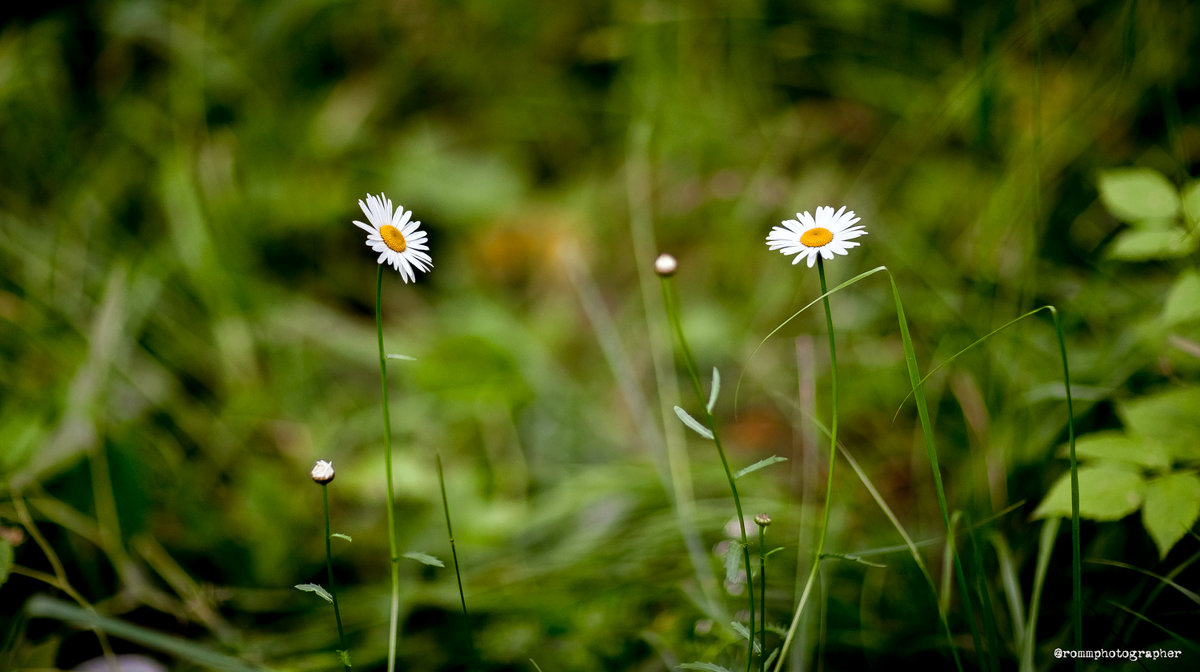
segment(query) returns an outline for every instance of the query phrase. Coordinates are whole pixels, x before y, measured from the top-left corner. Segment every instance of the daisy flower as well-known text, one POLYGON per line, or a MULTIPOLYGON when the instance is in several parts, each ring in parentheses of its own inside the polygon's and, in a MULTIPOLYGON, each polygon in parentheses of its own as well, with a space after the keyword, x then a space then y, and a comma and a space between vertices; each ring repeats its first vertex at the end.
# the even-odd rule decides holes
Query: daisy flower
POLYGON ((412 212, 400 207, 393 211, 393 202, 381 193, 378 197, 368 194, 365 202, 359 199, 358 204, 367 218, 368 224, 355 220, 354 224, 368 233, 366 244, 379 254, 378 263, 387 263, 400 273, 405 282, 415 282, 415 269, 426 273, 432 266, 431 258, 427 253, 427 234, 420 228, 420 221, 411 221, 412 212))
POLYGON ((766 239, 770 249, 777 250, 786 255, 796 255, 793 265, 806 258, 808 267, 815 265, 818 255, 831 261, 835 255, 846 255, 849 249, 860 244, 851 240, 868 233, 863 225, 855 226, 860 220, 853 211, 847 211, 845 205, 835 212, 831 206, 817 207, 815 217, 806 212, 797 213, 797 219, 783 221, 781 226, 773 227, 766 239))

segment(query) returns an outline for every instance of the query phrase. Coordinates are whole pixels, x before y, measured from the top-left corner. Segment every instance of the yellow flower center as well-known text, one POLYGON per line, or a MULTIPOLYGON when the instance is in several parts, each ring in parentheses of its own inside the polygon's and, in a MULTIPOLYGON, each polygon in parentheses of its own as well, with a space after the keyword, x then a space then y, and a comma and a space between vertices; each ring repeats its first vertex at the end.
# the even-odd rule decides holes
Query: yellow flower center
POLYGON ((406 242, 404 237, 399 229, 391 225, 383 225, 379 231, 381 236, 387 247, 396 252, 400 253, 406 251, 406 242))
POLYGON ((804 232, 800 237, 800 242, 804 245, 811 248, 818 248, 827 244, 833 239, 833 235, 829 230, 819 227, 815 227, 804 232))

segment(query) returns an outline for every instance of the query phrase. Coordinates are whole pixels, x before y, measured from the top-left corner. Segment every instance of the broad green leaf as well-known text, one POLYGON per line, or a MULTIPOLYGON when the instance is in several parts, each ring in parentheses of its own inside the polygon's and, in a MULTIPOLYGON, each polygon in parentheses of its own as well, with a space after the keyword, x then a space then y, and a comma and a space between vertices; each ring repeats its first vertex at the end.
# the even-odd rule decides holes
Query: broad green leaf
POLYGON ((1180 202, 1177 190, 1164 176, 1155 171, 1142 168, 1123 168, 1103 172, 1099 179, 1099 189, 1101 200, 1108 211, 1116 218, 1129 223, 1147 219, 1173 217, 1178 214, 1180 202))
MULTIPOLYGON (((1141 504, 1145 483, 1138 473, 1120 465, 1106 463, 1078 468, 1079 490, 1079 508, 1081 517, 1101 521, 1118 520, 1138 509, 1141 504)), ((1071 514, 1071 496, 1070 473, 1066 472, 1058 479, 1034 514, 1035 517, 1059 516, 1070 518, 1071 514)))
POLYGON ((777 463, 787 461, 787 457, 771 456, 742 469, 735 473, 734 478, 738 479, 748 474, 777 463))
POLYGON ((1169 292, 1166 299, 1162 315, 1162 319, 1168 326, 1172 326, 1193 320, 1200 319, 1200 274, 1191 270, 1182 273, 1169 292))
POLYGON ((1163 451, 1171 460, 1185 462, 1200 460, 1200 402, 1200 386, 1180 387, 1156 394, 1127 401, 1118 405, 1118 412, 1126 426, 1128 434, 1141 440, 1151 440, 1159 443, 1163 451))
POLYGON ((0 585, 4 584, 10 572, 14 556, 13 549, 9 542, 0 538, 0 585))
POLYGON ((1187 221, 1191 227, 1200 226, 1200 179, 1190 183, 1182 192, 1182 210, 1187 221))
POLYGON ((1164 558, 1173 546, 1196 522, 1200 514, 1200 478, 1194 473, 1173 473, 1149 482, 1146 487, 1142 516, 1144 525, 1160 550, 1160 559, 1164 558))
POLYGON ((1149 229, 1151 230, 1131 229, 1123 231, 1116 236, 1111 247, 1107 252, 1108 257, 1124 261, 1142 261, 1174 258, 1189 255, 1195 248, 1194 239, 1188 236, 1182 229, 1173 228, 1166 230, 1149 229))
MULTIPOLYGON (((1076 452, 1078 460, 1103 460, 1124 462, 1152 469, 1165 469, 1170 466, 1168 457, 1158 442, 1128 436, 1122 432, 1113 430, 1084 435, 1076 442, 1076 452)), ((1069 455, 1069 448, 1064 446, 1059 455, 1065 456, 1069 455)))
POLYGON ((681 670, 693 670, 701 672, 732 672, 727 668, 716 664, 704 662, 693 662, 691 663, 685 663, 678 665, 676 669, 681 670))
POLYGON ((707 411, 711 414, 713 408, 718 397, 720 386, 720 375, 718 369, 714 366, 713 371, 710 394, 706 407, 707 411))
POLYGON ((414 560, 428 566, 441 567, 445 566, 441 560, 431 555, 420 552, 409 552, 403 554, 403 557, 414 560))
POLYGON ((328 602, 332 603, 333 599, 329 592, 321 586, 317 584, 300 584, 295 586, 296 589, 307 592, 311 592, 324 599, 328 602))
POLYGON ((677 415, 685 425, 704 438, 711 440, 714 438, 712 431, 705 427, 679 406, 673 406, 677 415))
POLYGON ((330 534, 331 538, 335 538, 343 540, 347 542, 352 542, 352 538, 348 535, 340 533, 334 533, 330 534))
POLYGON ((724 565, 726 572, 726 581, 730 583, 736 583, 741 578, 740 573, 743 568, 743 548, 740 542, 731 540, 725 554, 724 561, 724 565))

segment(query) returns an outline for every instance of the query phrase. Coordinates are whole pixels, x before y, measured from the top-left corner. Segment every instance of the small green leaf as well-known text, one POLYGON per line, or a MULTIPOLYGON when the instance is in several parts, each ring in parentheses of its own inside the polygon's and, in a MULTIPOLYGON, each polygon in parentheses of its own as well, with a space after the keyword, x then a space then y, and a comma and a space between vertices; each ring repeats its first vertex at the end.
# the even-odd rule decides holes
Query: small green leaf
POLYGON ((352 542, 352 538, 348 535, 340 533, 334 533, 330 535, 332 539, 334 538, 343 540, 347 542, 352 542))
POLYGON ((776 547, 766 553, 763 557, 767 558, 781 551, 785 550, 785 547, 776 547))
POLYGON ((1178 214, 1180 202, 1177 190, 1164 176, 1155 171, 1142 168, 1123 168, 1103 172, 1099 179, 1099 189, 1101 200, 1108 211, 1116 218, 1130 223, 1145 219, 1174 217, 1178 214))
POLYGON ((736 541, 730 541, 724 557, 724 565, 726 572, 725 578, 728 583, 737 583, 741 577, 740 575, 743 568, 743 548, 741 543, 736 541))
POLYGON ((348 668, 352 667, 350 658, 350 654, 348 650, 342 650, 338 649, 337 652, 340 661, 344 667, 348 668))
POLYGON ((771 456, 773 457, 766 458, 747 467, 742 469, 735 473, 734 478, 738 479, 744 476, 776 463, 787 461, 787 458, 776 456, 771 456))
MULTIPOLYGON (((1079 460, 1104 460, 1124 462, 1150 469, 1165 469, 1170 466, 1168 457, 1157 442, 1131 437, 1119 431, 1105 431, 1085 435, 1076 442, 1076 455, 1079 460)), ((1064 445, 1059 454, 1064 457, 1069 455, 1069 448, 1064 445)))
POLYGON ((1139 439, 1157 442, 1162 450, 1172 461, 1189 462, 1200 460, 1200 414, 1195 410, 1200 408, 1200 386, 1184 386, 1121 403, 1117 409, 1130 435, 1139 439))
MULTIPOLYGON (((730 625, 735 632, 744 640, 750 640, 751 636, 749 630, 745 624, 734 620, 730 625)), ((759 643, 757 640, 753 642, 753 649, 755 653, 761 653, 761 648, 759 643)))
POLYGON ((13 563, 14 555, 13 549, 7 540, 0 539, 0 585, 4 584, 10 572, 13 563))
POLYGON ((1179 228, 1172 228, 1167 230, 1149 229, 1150 230, 1130 229, 1123 231, 1116 236, 1111 247, 1106 253, 1109 258, 1125 261, 1143 261, 1174 258, 1186 256, 1195 250, 1195 239, 1179 228))
POLYGON ((1142 515, 1144 525, 1158 547, 1161 560, 1195 523, 1200 515, 1200 478, 1194 473, 1173 473, 1149 482, 1146 487, 1145 498, 1142 515))
POLYGON ((409 356, 401 354, 394 354, 390 353, 386 355, 386 359, 394 360, 413 361, 417 361, 416 358, 409 356))
MULTIPOLYGON (((1078 468, 1079 492, 1079 509, 1081 517, 1101 521, 1118 520, 1138 509, 1141 504, 1145 484, 1139 473, 1119 464, 1103 463, 1078 468)), ((1071 496, 1070 473, 1066 472, 1058 479, 1034 514, 1035 517, 1061 516, 1071 518, 1071 496)))
POLYGON ((694 670, 700 672, 732 672, 727 668, 716 664, 704 662, 693 662, 691 663, 685 663, 678 665, 676 669, 681 670, 694 670))
POLYGON ((1200 319, 1200 274, 1191 270, 1182 273, 1167 295, 1162 314, 1163 321, 1169 326, 1173 326, 1190 321, 1200 319))
POLYGON ((720 375, 717 368, 713 366, 713 373, 711 385, 710 396, 706 405, 707 411, 711 414, 713 408, 718 397, 720 386, 720 375))
POLYGON ((403 557, 414 560, 428 566, 441 567, 445 566, 441 560, 431 555, 420 552, 409 552, 403 554, 403 557))
POLYGON ((677 415, 685 425, 704 438, 711 440, 713 439, 713 435, 712 431, 705 427, 679 406, 673 406, 677 415))
POLYGON ((1190 183, 1182 192, 1182 208, 1185 218, 1189 225, 1193 228, 1200 226, 1200 179, 1190 183))
POLYGON ((822 554, 822 558, 835 558, 876 568, 886 568, 887 565, 868 561, 857 555, 836 553, 827 552, 822 554))
POLYGON ((311 592, 315 594, 328 602, 332 603, 333 599, 329 592, 321 586, 313 583, 296 585, 295 588, 306 592, 311 592))

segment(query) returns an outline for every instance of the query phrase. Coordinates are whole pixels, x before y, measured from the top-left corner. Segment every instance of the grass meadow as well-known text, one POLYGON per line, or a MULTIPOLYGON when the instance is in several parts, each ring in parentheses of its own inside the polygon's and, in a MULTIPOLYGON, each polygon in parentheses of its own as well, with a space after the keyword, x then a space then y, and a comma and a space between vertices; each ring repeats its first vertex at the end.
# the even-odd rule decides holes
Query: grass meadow
MULTIPOLYGON (((0 20, 0 669, 18 671, 484 671, 1193 670, 1200 661, 1200 107, 1200 4, 1183 0, 878 1, 464 0, 197 2, 95 0, 9 6, 0 20), (853 210, 866 234, 814 267, 766 245, 771 228, 825 206, 853 210), (365 243, 359 200, 382 194, 420 222, 432 268, 399 274, 365 243), (331 461, 337 477, 321 486, 309 475, 317 460, 331 461)), ((422 247, 407 228, 407 261, 422 247)))

